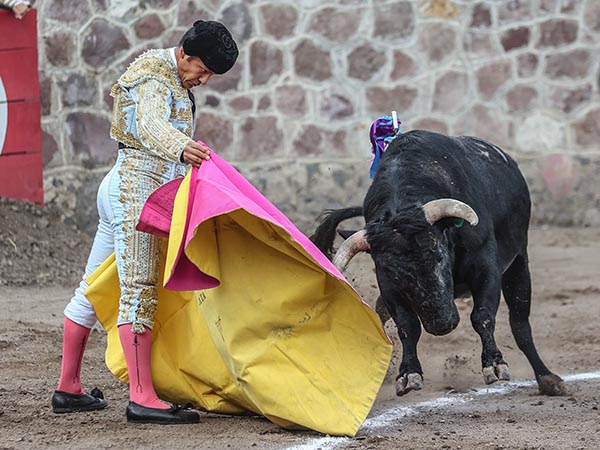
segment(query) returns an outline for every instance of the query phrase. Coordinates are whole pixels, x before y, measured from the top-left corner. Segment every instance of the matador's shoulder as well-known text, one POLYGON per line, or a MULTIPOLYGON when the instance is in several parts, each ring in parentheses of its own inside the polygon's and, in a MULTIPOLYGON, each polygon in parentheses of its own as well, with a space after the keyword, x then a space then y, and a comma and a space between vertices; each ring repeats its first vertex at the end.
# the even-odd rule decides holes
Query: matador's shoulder
POLYGON ((153 79, 162 83, 169 87, 174 96, 186 99, 188 95, 182 85, 177 72, 177 68, 172 60, 168 49, 151 49, 136 58, 118 80, 111 90, 113 96, 118 94, 119 90, 124 89, 129 89, 149 80, 153 79))

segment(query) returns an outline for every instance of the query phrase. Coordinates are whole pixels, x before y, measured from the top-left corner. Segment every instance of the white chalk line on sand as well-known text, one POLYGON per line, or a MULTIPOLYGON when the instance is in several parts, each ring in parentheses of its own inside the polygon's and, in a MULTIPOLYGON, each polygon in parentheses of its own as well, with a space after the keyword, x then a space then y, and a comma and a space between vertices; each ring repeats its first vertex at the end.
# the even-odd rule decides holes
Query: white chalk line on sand
MULTIPOLYGON (((448 405, 460 403, 466 403, 477 397, 488 395, 502 395, 507 394, 520 388, 531 386, 536 384, 536 380, 524 380, 522 381, 504 382, 500 384, 485 388, 475 391, 462 394, 453 394, 422 402, 409 406, 396 406, 384 411, 373 417, 367 419, 361 427, 361 431, 365 431, 376 430, 388 426, 394 421, 400 418, 418 415, 422 409, 436 407, 442 407, 448 405)), ((302 444, 289 447, 285 450, 312 450, 316 449, 327 450, 334 448, 345 443, 349 442, 352 438, 342 437, 331 437, 327 436, 313 439, 302 444)), ((600 372, 591 372, 587 373, 583 373, 561 376, 565 382, 593 380, 592 379, 600 379, 600 372)))

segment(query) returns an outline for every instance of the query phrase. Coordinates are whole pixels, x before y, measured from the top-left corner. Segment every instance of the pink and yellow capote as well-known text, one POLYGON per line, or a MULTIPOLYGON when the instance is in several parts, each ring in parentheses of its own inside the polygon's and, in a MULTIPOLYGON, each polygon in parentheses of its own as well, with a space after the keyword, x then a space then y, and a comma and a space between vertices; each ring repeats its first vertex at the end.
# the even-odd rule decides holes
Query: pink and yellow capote
MULTIPOLYGON (((326 434, 354 436, 370 412, 389 365, 392 347, 378 317, 327 258, 273 205, 229 164, 213 152, 210 159, 181 178, 159 188, 147 201, 138 229, 167 236, 158 307, 153 331, 152 372, 155 388, 161 398, 176 403, 192 402, 196 408, 210 412, 230 414, 257 413, 285 428, 309 428, 326 434)), ((112 256, 88 279, 90 286, 86 293, 108 335, 106 362, 112 372, 127 384, 128 375, 116 324, 118 312, 119 286, 116 265, 112 256)))

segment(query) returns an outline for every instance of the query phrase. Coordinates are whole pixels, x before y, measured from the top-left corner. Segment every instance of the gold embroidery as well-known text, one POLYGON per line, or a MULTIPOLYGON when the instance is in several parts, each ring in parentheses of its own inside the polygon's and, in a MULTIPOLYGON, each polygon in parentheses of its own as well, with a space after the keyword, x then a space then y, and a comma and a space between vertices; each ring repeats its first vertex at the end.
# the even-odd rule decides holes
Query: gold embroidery
MULTIPOLYGON (((121 259, 120 270, 121 290, 119 322, 131 322, 133 332, 144 333, 144 326, 153 327, 157 301, 157 285, 159 277, 159 266, 162 247, 161 238, 156 236, 135 230, 143 206, 148 196, 169 178, 169 169, 174 167, 171 163, 136 149, 123 149, 124 157, 119 171, 120 181, 120 201, 123 206, 123 222, 121 231, 124 238, 120 250, 121 259)), ((181 172, 175 169, 175 174, 181 172)))
POLYGON ((140 149, 145 149, 173 162, 179 162, 179 157, 186 143, 191 139, 193 127, 193 118, 190 99, 178 76, 177 69, 172 60, 168 50, 149 50, 134 61, 111 89, 111 95, 115 98, 111 128, 111 137, 127 146, 140 149), (131 96, 134 88, 138 97, 137 105, 131 96), (144 111, 144 115, 137 115, 137 108, 144 111), (134 121, 137 128, 137 134, 133 131, 134 121), (171 104, 166 103, 170 96, 171 104))
POLYGON ((172 61, 169 49, 153 49, 144 53, 134 60, 112 88, 111 93, 114 96, 123 90, 129 89, 141 83, 150 79, 154 79, 167 86, 171 89, 175 98, 179 100, 184 100, 188 98, 186 90, 181 83, 177 72, 177 68, 172 61))
POLYGON ((111 89, 111 94, 115 99, 111 129, 111 137, 129 147, 121 150, 124 155, 119 169, 120 185, 120 201, 123 206, 123 221, 120 235, 124 238, 118 243, 119 273, 121 288, 119 323, 132 323, 133 332, 144 333, 144 325, 152 328, 157 304, 157 288, 160 257, 162 247, 160 238, 135 230, 143 205, 150 194, 162 184, 185 173, 186 167, 180 163, 179 156, 185 145, 191 138, 193 127, 193 118, 190 99, 178 76, 177 69, 168 50, 150 50, 136 59, 111 89))

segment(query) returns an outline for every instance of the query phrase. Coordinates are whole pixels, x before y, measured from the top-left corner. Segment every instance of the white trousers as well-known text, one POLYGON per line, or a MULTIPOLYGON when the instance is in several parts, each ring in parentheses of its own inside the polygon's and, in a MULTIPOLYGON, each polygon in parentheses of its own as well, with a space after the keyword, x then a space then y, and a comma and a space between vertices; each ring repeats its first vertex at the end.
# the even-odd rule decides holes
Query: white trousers
POLYGON ((131 323, 134 332, 143 333, 144 327, 152 328, 154 324, 154 315, 158 302, 157 288, 162 245, 161 238, 135 230, 142 208, 149 195, 166 182, 185 174, 186 166, 182 164, 176 164, 157 157, 148 152, 129 148, 119 150, 115 165, 104 178, 98 190, 97 200, 99 219, 98 227, 82 280, 65 310, 65 315, 74 322, 89 328, 93 327, 97 319, 94 309, 84 294, 89 285, 85 281, 114 251, 115 255, 120 287, 119 308, 118 325, 131 323))
POLYGON ((111 202, 111 193, 112 191, 113 201, 118 201, 118 187, 113 184, 119 181, 113 178, 117 167, 113 167, 104 178, 99 187, 97 197, 97 202, 99 217, 99 222, 97 230, 82 279, 72 298, 65 308, 64 313, 66 317, 84 327, 91 328, 95 325, 97 318, 94 310, 91 304, 84 294, 85 290, 89 287, 85 280, 114 252, 115 246, 115 235, 114 230, 115 216, 111 202))

